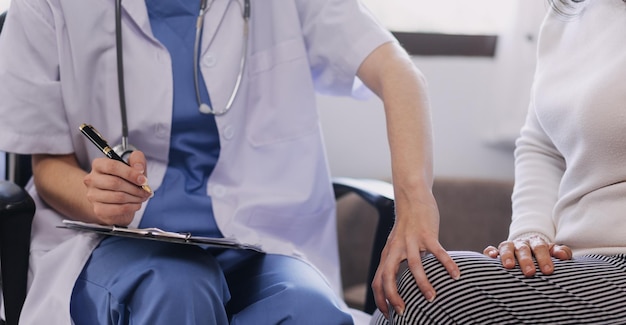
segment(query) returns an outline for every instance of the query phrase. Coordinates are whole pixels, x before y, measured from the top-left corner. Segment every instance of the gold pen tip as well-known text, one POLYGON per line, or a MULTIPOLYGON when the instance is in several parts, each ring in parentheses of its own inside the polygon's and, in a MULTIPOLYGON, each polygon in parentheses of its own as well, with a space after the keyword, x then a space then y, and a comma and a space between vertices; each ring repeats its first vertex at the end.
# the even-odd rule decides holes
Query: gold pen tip
POLYGON ((143 190, 151 194, 152 195, 154 194, 152 190, 149 186, 150 185, 143 185, 141 186, 143 190))

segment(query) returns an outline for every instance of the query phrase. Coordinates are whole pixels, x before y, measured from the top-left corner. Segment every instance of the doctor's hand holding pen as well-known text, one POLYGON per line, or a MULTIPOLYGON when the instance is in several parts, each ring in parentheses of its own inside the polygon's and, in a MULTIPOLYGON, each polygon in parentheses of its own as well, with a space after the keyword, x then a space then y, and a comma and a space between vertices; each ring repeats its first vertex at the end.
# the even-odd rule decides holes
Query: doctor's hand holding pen
POLYGON ((129 152, 128 161, 123 160, 92 125, 84 123, 79 128, 82 134, 94 144, 107 158, 98 158, 93 160, 91 172, 85 176, 83 181, 87 189, 87 199, 92 205, 94 214, 99 224, 125 226, 131 222, 135 214, 141 207, 142 203, 153 195, 152 189, 148 185, 145 173, 146 167, 146 160, 144 154, 140 151, 134 150, 123 150, 125 154, 129 152))
POLYGON ((143 186, 147 185, 147 178, 145 174, 146 166, 146 159, 142 151, 133 151, 128 160, 128 164, 113 159, 103 158, 97 158, 92 161, 91 172, 84 177, 84 184, 87 188, 87 198, 93 206, 93 211, 100 224, 126 226, 132 221, 135 213, 141 208, 142 204, 152 196, 152 192, 145 190, 143 186))
POLYGON ((143 189, 142 185, 147 181, 145 173, 146 159, 142 152, 134 151, 129 158, 129 164, 107 158, 97 158, 92 161, 92 170, 88 173, 81 168, 74 154, 59 155, 45 154, 33 154, 32 159, 34 182, 38 193, 42 200, 55 209, 62 212, 68 219, 99 224, 126 226, 132 221, 135 212, 139 210, 143 202, 149 199, 152 194, 143 189))

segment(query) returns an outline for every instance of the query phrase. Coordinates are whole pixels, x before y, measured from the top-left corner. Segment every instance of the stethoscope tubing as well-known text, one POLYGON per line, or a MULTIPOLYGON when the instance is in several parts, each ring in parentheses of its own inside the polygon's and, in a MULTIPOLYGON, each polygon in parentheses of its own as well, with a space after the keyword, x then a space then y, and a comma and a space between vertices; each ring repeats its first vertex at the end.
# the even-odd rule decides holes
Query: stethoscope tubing
MULTIPOLYGON (((224 109, 217 111, 207 104, 202 102, 199 86, 199 65, 200 43, 204 21, 204 17, 212 5, 213 1, 201 0, 201 4, 200 9, 196 23, 196 33, 194 41, 194 54, 193 61, 194 67, 193 71, 195 92, 200 111, 205 114, 222 115, 229 111, 238 93, 242 81, 247 58, 247 50, 249 34, 249 20, 251 12, 250 0, 244 0, 243 16, 244 20, 244 25, 243 46, 238 76, 230 96, 224 109)), ((126 100, 125 91, 122 34, 121 13, 122 7, 121 0, 115 0, 115 28, 116 46, 117 74, 122 131, 121 144, 113 148, 123 158, 134 149, 129 143, 126 100)))
POLYGON ((123 62, 123 54, 121 26, 121 0, 116 0, 115 5, 115 18, 116 20, 115 24, 117 68, 119 99, 122 127, 121 150, 121 155, 118 151, 119 155, 123 157, 126 152, 130 150, 130 147, 128 143, 128 126, 126 108, 125 88, 123 62))
MULTIPOLYGON (((200 112, 207 114, 218 115, 222 115, 229 111, 232 106, 237 95, 242 81, 247 58, 247 50, 249 34, 249 20, 251 13, 251 9, 250 0, 244 0, 243 14, 244 24, 242 53, 241 56, 239 70, 235 84, 224 109, 217 111, 210 104, 203 103, 200 95, 199 74, 199 63, 200 47, 203 24, 205 14, 210 10, 214 0, 210 2, 207 0, 201 0, 201 4, 196 26, 196 33, 194 43, 194 68, 193 72, 194 76, 194 84, 196 97, 200 112)), ((218 25, 218 29, 222 25, 223 16, 218 25)), ((212 37, 208 45, 209 48, 213 41, 212 37)), ((228 5, 232 4, 231 0, 228 5)))

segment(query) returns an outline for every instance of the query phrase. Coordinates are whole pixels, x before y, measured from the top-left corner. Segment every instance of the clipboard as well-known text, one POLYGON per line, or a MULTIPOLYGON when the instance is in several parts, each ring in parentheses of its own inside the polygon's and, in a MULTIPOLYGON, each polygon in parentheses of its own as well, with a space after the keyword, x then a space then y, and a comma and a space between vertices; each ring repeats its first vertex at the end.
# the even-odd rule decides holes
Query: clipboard
POLYGON ((91 232, 106 235, 126 237, 162 241, 183 244, 187 244, 234 249, 244 249, 251 250, 263 253, 263 251, 258 245, 244 244, 232 238, 206 237, 200 236, 195 236, 189 233, 182 233, 165 231, 158 228, 131 228, 116 226, 109 226, 70 220, 62 220, 63 224, 56 227, 91 232))

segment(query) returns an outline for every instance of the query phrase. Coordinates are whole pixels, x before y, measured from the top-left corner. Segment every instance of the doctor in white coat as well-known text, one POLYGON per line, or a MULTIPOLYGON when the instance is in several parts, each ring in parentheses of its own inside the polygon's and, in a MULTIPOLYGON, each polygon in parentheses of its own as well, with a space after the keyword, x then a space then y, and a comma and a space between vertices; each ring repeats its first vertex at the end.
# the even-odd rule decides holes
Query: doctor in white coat
MULTIPOLYGON (((419 253, 425 249, 434 253, 455 278, 459 270, 438 242, 438 212, 431 192, 432 172, 429 107, 423 78, 391 35, 380 26, 357 0, 250 0, 250 18, 245 17, 245 1, 225 0, 209 1, 199 38, 199 58, 178 66, 177 56, 192 44, 197 10, 183 23, 175 19, 186 15, 159 11, 164 1, 122 1, 121 18, 126 114, 130 143, 140 150, 132 153, 129 166, 106 158, 77 131, 81 123, 91 123, 114 144, 121 141, 120 98, 116 51, 115 0, 13 0, 0 40, 0 150, 33 155, 34 180, 28 186, 37 204, 32 236, 29 292, 20 321, 25 324, 69 324, 91 318, 116 324, 146 320, 168 323, 169 309, 186 308, 177 323, 195 323, 204 315, 180 300, 188 295, 157 292, 179 285, 196 290, 205 272, 221 281, 219 302, 214 322, 269 323, 290 319, 298 324, 317 323, 325 316, 340 323, 352 323, 341 300, 333 196, 315 101, 315 91, 349 96, 364 84, 384 101, 391 152, 398 220, 382 258, 379 273, 392 306, 400 311, 403 305, 395 289, 395 272, 400 261, 407 258, 424 290, 432 289, 421 268, 419 253), (154 212, 172 203, 174 213, 195 204, 184 201, 200 192, 176 194, 178 182, 168 174, 179 159, 192 176, 182 176, 184 186, 193 175, 194 157, 214 158, 200 182, 203 203, 195 210, 207 212, 181 230, 236 238, 241 242, 260 245, 267 255, 223 258, 224 252, 181 247, 206 266, 173 265, 181 250, 160 259, 159 263, 189 279, 188 283, 169 284, 170 277, 148 287, 150 294, 120 297, 110 290, 98 297, 89 286, 99 279, 130 283, 125 290, 146 284, 142 262, 152 261, 145 255, 161 253, 159 244, 135 244, 127 239, 116 241, 92 234, 57 228, 63 218, 105 224, 140 226, 168 225, 177 231, 179 214, 154 212), (242 294, 233 287, 232 275, 253 259, 255 271, 267 263, 285 278, 276 283, 296 288, 293 300, 275 295, 265 303, 240 301, 242 294), (320 300, 302 306, 293 302, 308 289, 320 294, 320 300), (198 102, 208 102, 217 115, 198 108, 198 102), (154 198, 137 186, 146 183, 154 190, 154 198), (194 130, 207 136, 206 142, 188 144, 198 138, 194 130), (173 33, 180 31, 185 45, 178 47, 173 33), (287 277, 294 272, 305 274, 302 282, 287 277), (187 114, 184 127, 177 126, 179 114, 187 114), (121 306, 100 305, 106 297, 121 306), (191 68, 195 63, 201 76, 192 77, 191 68), (111 274, 97 274, 105 266, 111 266, 111 274), (194 97, 193 85, 200 78, 200 89, 194 97), (420 233, 407 233, 404 229, 420 229, 420 233), (254 318, 269 313, 275 318, 254 318)), ((210 304, 194 298, 190 304, 210 304)), ((149 272, 162 272, 158 265, 149 272)))

